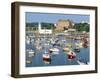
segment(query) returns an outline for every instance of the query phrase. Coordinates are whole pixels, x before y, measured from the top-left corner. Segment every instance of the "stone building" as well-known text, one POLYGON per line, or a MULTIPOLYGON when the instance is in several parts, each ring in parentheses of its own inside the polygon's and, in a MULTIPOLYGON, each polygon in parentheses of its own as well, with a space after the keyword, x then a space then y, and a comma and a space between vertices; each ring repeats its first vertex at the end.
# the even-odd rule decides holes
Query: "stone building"
POLYGON ((70 28, 73 28, 74 24, 71 20, 67 20, 62 19, 58 20, 58 22, 56 24, 56 30, 66 30, 70 28))

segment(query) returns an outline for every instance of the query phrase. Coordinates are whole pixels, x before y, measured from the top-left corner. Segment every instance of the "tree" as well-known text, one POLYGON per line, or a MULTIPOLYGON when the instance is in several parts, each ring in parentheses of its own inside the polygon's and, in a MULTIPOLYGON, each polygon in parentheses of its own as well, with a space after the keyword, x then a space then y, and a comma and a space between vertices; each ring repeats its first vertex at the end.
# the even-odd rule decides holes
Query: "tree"
POLYGON ((78 31, 84 31, 89 32, 89 27, 91 26, 87 23, 76 23, 74 26, 74 28, 78 31))
POLYGON ((54 24, 52 23, 41 23, 42 30, 43 29, 53 29, 54 28, 54 24))

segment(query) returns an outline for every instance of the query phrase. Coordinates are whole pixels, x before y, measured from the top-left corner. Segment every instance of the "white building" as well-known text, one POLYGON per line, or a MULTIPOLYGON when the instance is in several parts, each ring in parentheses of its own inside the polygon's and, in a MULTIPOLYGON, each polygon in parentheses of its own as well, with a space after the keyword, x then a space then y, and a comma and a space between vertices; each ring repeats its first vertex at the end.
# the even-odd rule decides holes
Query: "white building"
POLYGON ((43 29, 41 28, 41 24, 39 22, 38 29, 39 33, 42 34, 52 34, 52 29, 43 29))

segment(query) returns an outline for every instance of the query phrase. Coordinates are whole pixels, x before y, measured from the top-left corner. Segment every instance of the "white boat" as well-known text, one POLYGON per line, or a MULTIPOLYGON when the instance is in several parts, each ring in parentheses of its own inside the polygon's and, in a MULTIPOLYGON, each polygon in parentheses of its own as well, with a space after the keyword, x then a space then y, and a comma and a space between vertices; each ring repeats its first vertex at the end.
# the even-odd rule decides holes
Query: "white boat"
POLYGON ((57 48, 52 48, 48 50, 51 52, 59 52, 59 49, 57 48))

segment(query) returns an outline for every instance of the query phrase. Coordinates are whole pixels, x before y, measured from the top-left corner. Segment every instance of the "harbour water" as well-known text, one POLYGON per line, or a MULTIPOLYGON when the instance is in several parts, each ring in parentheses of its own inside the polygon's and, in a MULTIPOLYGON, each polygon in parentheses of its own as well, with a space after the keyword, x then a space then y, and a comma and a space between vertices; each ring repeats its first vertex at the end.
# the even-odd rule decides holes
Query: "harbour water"
MULTIPOLYGON (((47 51, 48 52, 48 49, 52 47, 52 45, 50 44, 43 48, 39 50, 36 49, 35 43, 37 40, 36 41, 34 37, 28 45, 26 42, 26 55, 25 53, 26 57, 26 67, 35 67, 50 66, 54 66, 69 65, 80 65, 77 61, 80 59, 84 61, 89 63, 90 62, 89 58, 90 60, 90 48, 89 47, 85 48, 80 48, 80 52, 75 52, 76 56, 75 59, 71 60, 68 59, 67 52, 63 51, 63 49, 61 48, 65 47, 65 44, 67 43, 76 44, 74 43, 79 42, 79 40, 73 40, 65 39, 67 40, 62 42, 64 43, 61 43, 63 45, 59 46, 55 46, 59 49, 59 54, 53 55, 55 54, 50 54, 50 60, 43 60, 43 55, 45 52, 46 49, 47 51), (27 50, 28 50, 31 49, 34 51, 34 56, 30 57, 28 55, 27 50), (29 63, 27 63, 27 60, 32 61, 29 63)), ((51 38, 45 38, 47 39, 41 38, 40 37, 40 42, 42 42, 38 45, 43 46, 45 46, 43 45, 49 41, 47 40, 51 38)), ((60 43, 61 41, 61 40, 65 40, 64 37, 65 36, 61 36, 59 37, 60 43)), ((72 48, 72 51, 74 51, 74 45, 72 48)), ((50 53, 46 53, 48 54, 50 53)))

